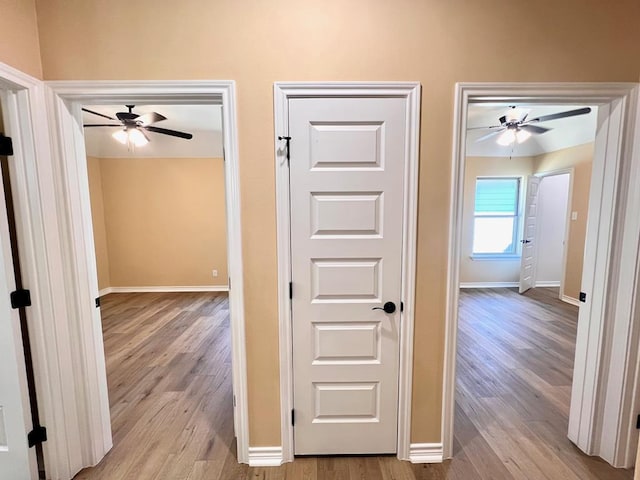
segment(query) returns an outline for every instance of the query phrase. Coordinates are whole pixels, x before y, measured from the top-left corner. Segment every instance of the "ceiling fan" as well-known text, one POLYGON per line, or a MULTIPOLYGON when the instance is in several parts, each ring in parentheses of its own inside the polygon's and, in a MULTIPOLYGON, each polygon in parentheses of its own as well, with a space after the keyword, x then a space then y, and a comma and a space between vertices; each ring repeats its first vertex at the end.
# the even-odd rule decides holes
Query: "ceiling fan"
POLYGON ((130 144, 137 146, 142 146, 146 144, 150 141, 146 132, 150 132, 172 136, 187 139, 193 138, 193 134, 154 126, 155 123, 166 120, 166 117, 156 112, 151 112, 140 115, 132 112, 136 105, 126 105, 128 112, 120 112, 116 113, 116 118, 91 110, 82 107, 82 111, 110 120, 121 122, 118 124, 85 124, 84 127, 112 127, 121 128, 112 135, 117 140, 125 145, 130 144))
POLYGON ((587 107, 530 118, 528 119, 529 110, 516 109, 516 106, 511 106, 509 112, 498 119, 499 125, 475 127, 468 128, 468 130, 485 129, 489 129, 494 130, 489 133, 477 139, 476 142, 480 142, 498 135, 497 143, 504 146, 512 145, 515 142, 522 143, 528 139, 532 134, 537 135, 545 133, 551 130, 551 128, 543 127, 533 124, 564 118, 587 114, 591 112, 591 108, 587 107))

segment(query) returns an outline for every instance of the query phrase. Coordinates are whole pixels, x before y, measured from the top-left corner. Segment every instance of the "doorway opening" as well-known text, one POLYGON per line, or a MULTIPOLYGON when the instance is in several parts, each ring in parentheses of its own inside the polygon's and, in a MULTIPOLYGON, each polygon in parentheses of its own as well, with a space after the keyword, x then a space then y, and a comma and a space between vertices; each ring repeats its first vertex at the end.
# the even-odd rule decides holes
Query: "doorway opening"
MULTIPOLYGON (((531 460, 531 451, 551 441, 569 444, 566 437, 578 310, 575 306, 578 302, 585 239, 590 176, 596 127, 597 107, 546 105, 470 103, 468 107, 460 279, 461 286, 458 322, 456 436, 471 428, 483 440, 487 455, 510 468, 531 460), (519 119, 552 117, 550 121, 537 123, 532 135, 521 143, 502 145, 481 126, 493 124, 504 115, 519 119), (527 437, 531 443, 528 449, 507 448, 496 436, 507 439, 512 435, 527 437), (486 415, 500 417, 502 411, 509 420, 487 426, 486 415), (574 112, 591 110, 583 115, 555 119, 559 112, 574 112), (573 305, 563 305, 560 298, 568 280, 570 296, 563 296, 573 305), (535 430, 541 423, 552 428, 535 430), (566 265, 567 256, 577 260, 566 265), (572 180, 577 177, 576 188, 572 189, 572 180), (504 462, 507 457, 513 458, 514 462, 504 462)), ((564 451, 549 454, 561 463, 564 451)), ((533 476, 544 476, 543 465, 533 476)), ((460 441, 463 450, 468 442, 460 441)))
MULTIPOLYGON (((79 346, 71 345, 72 354, 86 367, 76 379, 59 379, 62 385, 68 385, 74 404, 78 407, 80 439, 65 437, 64 442, 84 455, 76 459, 72 469, 78 471, 87 466, 97 464, 112 446, 112 434, 103 340, 100 313, 96 299, 100 299, 91 210, 89 179, 83 127, 82 107, 91 106, 90 110, 101 112, 110 105, 119 105, 115 113, 128 111, 122 106, 134 105, 133 113, 148 106, 175 108, 182 106, 205 106, 217 109, 221 116, 220 144, 225 164, 217 166, 224 171, 224 189, 217 192, 223 197, 226 237, 229 283, 225 282, 219 289, 229 286, 228 306, 222 292, 194 292, 186 307, 175 298, 175 308, 185 310, 183 321, 173 324, 177 330, 194 327, 186 317, 193 317, 198 305, 203 316, 219 314, 228 308, 229 313, 230 345, 215 347, 230 355, 231 371, 218 372, 227 379, 231 373, 232 391, 229 400, 233 407, 233 423, 229 417, 226 427, 233 424, 237 441, 237 462, 247 463, 248 426, 241 242, 235 94, 235 84, 229 81, 131 82, 51 82, 47 83, 49 108, 53 125, 54 163, 62 174, 54 182, 63 196, 60 220, 70 234, 63 239, 62 247, 67 261, 68 305, 73 306, 67 328, 80 335, 79 346), (89 447, 82 449, 75 445, 81 440, 89 447)), ((135 176, 118 173, 119 159, 104 158, 97 161, 100 173, 132 183, 135 176), (111 159, 113 164, 102 168, 111 159)), ((145 314, 153 317, 153 309, 172 302, 160 296, 179 297, 179 292, 151 292, 127 293, 134 304, 145 293, 156 296, 156 300, 145 314)), ((210 265, 206 265, 207 290, 215 289, 215 280, 226 280, 225 265, 210 265)), ((161 285, 144 285, 139 276, 135 283, 108 286, 104 292, 118 293, 118 288, 169 287, 178 290, 185 285, 167 284, 164 278, 161 285)), ((143 196, 147 174, 161 169, 153 168, 141 174, 137 192, 133 184, 127 194, 143 196)), ((157 385, 171 389, 180 383, 180 379, 156 375, 157 385)), ((107 295, 104 314, 113 322, 120 312, 107 295)), ((155 266, 160 274, 168 270, 171 254, 165 251, 155 266)), ((157 130, 165 128, 161 125, 153 129, 147 127, 150 144, 162 145, 157 130)), ((197 356, 202 361, 186 371, 194 375, 202 373, 211 364, 197 356)), ((140 252, 123 258, 130 268, 140 258, 151 261, 140 252)), ((182 210, 170 212, 174 218, 189 217, 194 209, 183 206, 182 210)), ((122 280, 123 269, 109 263, 109 273, 118 272, 111 280, 122 280)), ((178 168, 172 173, 164 173, 174 182, 182 182, 182 170, 178 168)), ((145 236, 145 241, 152 243, 175 232, 145 236)), ((111 207, 124 213, 125 208, 115 207, 119 200, 110 193, 111 207)), ((150 159, 138 159, 136 164, 142 173, 150 159)), ((138 212, 138 223, 150 222, 150 216, 138 212)), ((209 200, 191 197, 190 202, 204 204, 209 200)), ((171 196, 170 185, 164 184, 165 196, 171 196)), ((166 359, 156 359, 157 364, 174 361, 166 359)), ((107 236, 107 245, 111 239, 120 237, 116 234, 107 236)), ((111 119, 102 119, 100 123, 111 124, 111 119)), ((192 230, 179 233, 195 236, 192 230)), ((186 285, 190 291, 199 285, 186 285)), ((134 309, 144 310, 144 306, 137 305, 134 309)), ((168 130, 178 130, 167 123, 168 130)), ((145 386, 139 393, 149 393, 145 386)), ((136 238, 144 233, 139 229, 136 238)), ((116 142, 108 133, 108 140, 116 142)), ((102 185, 109 183, 102 177, 102 185)), ((155 347, 149 346, 149 355, 155 347)))
MULTIPOLYGON (((637 441, 629 435, 611 435, 604 430, 623 424, 626 432, 630 418, 627 411, 616 407, 608 399, 618 394, 622 397, 633 398, 630 387, 637 376, 637 369, 631 369, 627 377, 615 384, 603 372, 610 367, 597 363, 602 351, 609 350, 613 337, 609 334, 614 327, 605 323, 605 308, 627 308, 617 293, 610 290, 610 277, 618 285, 618 278, 632 276, 613 253, 616 248, 611 239, 614 232, 627 239, 625 228, 614 227, 613 215, 626 215, 633 199, 624 195, 625 174, 637 160, 632 155, 633 122, 636 106, 632 96, 633 88, 625 85, 539 84, 458 84, 457 89, 452 197, 451 242, 449 272, 443 422, 443 438, 446 458, 452 455, 456 355, 458 351, 457 331, 459 307, 458 300, 466 297, 458 291, 463 273, 461 268, 464 240, 465 172, 469 169, 467 130, 471 125, 466 114, 472 104, 507 103, 511 105, 570 105, 577 109, 581 106, 590 105, 598 107, 591 179, 589 183, 589 221, 586 231, 583 270, 577 293, 582 301, 579 311, 580 320, 577 326, 573 379, 568 389, 568 438, 588 455, 599 455, 616 466, 628 466, 637 441), (612 413, 615 420, 604 426, 598 420, 606 417, 605 411, 612 413), (606 392, 607 400, 599 404, 606 392)), ((526 224, 521 229, 526 244, 539 237, 526 224)), ((627 252, 627 261, 636 265, 637 253, 627 252)), ((543 174, 556 170, 547 166, 534 173, 543 174)), ((610 321, 628 323, 630 319, 616 317, 610 321)), ((531 176, 538 186, 542 177, 531 176)), ((500 312, 506 318, 510 316, 510 310, 500 312)), ((577 211, 577 218, 586 218, 577 211)), ((552 296, 559 296, 559 292, 552 292, 552 296)), ((636 355, 633 346, 631 356, 636 355)), ((514 320, 519 313, 514 311, 514 320)))
POLYGON ((114 446, 109 456, 97 468, 101 475, 115 476, 122 463, 129 463, 130 468, 150 472, 162 468, 168 477, 178 477, 194 465, 184 461, 165 466, 153 456, 179 451, 186 457, 198 458, 204 445, 214 438, 219 440, 215 446, 236 455, 231 370, 231 339, 229 319, 225 179, 222 139, 222 109, 220 105, 137 105, 84 105, 82 110, 94 244, 114 446), (188 441, 178 435, 162 435, 149 453, 150 444, 141 440, 160 428, 191 433, 188 441), (143 137, 122 143, 117 137, 123 133, 139 132, 143 137), (153 421, 158 411, 165 412, 160 423, 153 421), (168 398, 175 403, 175 408, 167 408, 168 398), (133 457, 138 461, 123 460, 133 457))

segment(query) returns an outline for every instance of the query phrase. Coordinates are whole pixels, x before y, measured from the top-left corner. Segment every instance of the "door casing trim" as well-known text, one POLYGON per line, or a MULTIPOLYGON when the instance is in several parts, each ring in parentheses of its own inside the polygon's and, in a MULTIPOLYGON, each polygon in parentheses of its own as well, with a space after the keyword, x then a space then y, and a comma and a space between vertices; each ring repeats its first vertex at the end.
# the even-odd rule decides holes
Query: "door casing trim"
MULTIPOLYGON (((80 109, 82 104, 124 104, 128 103, 183 104, 209 104, 222 105, 223 125, 223 143, 225 155, 225 186, 229 275, 233 282, 233 289, 230 293, 230 317, 232 341, 232 375, 236 405, 234 419, 237 438, 237 458, 240 463, 248 463, 248 410, 245 342, 241 224, 235 81, 59 81, 45 82, 45 92, 51 136, 52 171, 43 180, 56 188, 55 201, 61 230, 59 247, 62 252, 65 290, 62 303, 66 304, 69 314, 56 328, 75 339, 69 346, 81 373, 79 379, 61 374, 51 382, 63 387, 70 398, 67 404, 68 418, 77 418, 77 448, 83 452, 82 459, 76 460, 71 470, 72 477, 77 468, 96 464, 111 447, 110 415, 106 387, 105 361, 99 312, 94 306, 94 299, 98 294, 86 166, 86 158, 80 109)), ((49 355, 50 364, 58 362, 57 356, 49 355)), ((67 438, 67 443, 73 442, 73 438, 67 438)))
POLYGON ((640 162, 638 94, 638 83, 457 83, 455 93, 451 181, 450 217, 443 387, 442 435, 445 458, 451 458, 453 450, 453 422, 455 406, 455 369, 457 342, 459 263, 461 247, 461 222, 467 111, 469 101, 493 101, 563 104, 599 105, 599 132, 596 138, 594 158, 600 156, 601 180, 590 192, 590 204, 598 204, 597 222, 589 221, 587 237, 598 244, 585 253, 585 265, 591 261, 595 266, 582 288, 590 295, 592 301, 581 306, 588 309, 587 322, 578 325, 575 363, 568 437, 587 454, 600 456, 615 466, 626 467, 633 465, 638 439, 634 416, 640 404, 638 397, 640 370, 638 365, 640 329, 638 302, 640 229, 640 191, 628 187, 640 183, 640 162))
POLYGON ((407 138, 405 162, 403 216, 402 277, 401 299, 404 303, 404 311, 401 315, 400 338, 397 457, 403 460, 410 460, 410 449, 413 352, 417 225, 420 100, 420 84, 416 82, 376 82, 370 83, 348 82, 300 82, 276 82, 274 86, 276 203, 277 215, 278 299, 279 318, 281 427, 283 462, 291 462, 294 457, 293 428, 291 421, 291 411, 293 407, 293 371, 291 302, 289 298, 289 284, 291 277, 289 170, 286 158, 286 146, 277 136, 288 136, 288 100, 294 98, 351 97, 401 97, 407 99, 407 138))

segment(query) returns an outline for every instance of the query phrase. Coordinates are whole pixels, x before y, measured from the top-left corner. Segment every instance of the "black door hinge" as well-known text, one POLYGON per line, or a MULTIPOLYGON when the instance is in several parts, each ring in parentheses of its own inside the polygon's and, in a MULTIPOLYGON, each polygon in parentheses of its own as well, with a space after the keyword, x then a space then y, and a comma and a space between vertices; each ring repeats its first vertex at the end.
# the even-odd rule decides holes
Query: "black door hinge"
POLYGON ((10 156, 14 154, 13 150, 12 139, 9 137, 4 136, 4 134, 0 133, 0 155, 5 156, 10 156))
POLYGON ((585 301, 586 303, 587 294, 584 292, 580 292, 579 295, 579 301, 584 303, 585 301))
POLYGON ((18 289, 20 290, 13 291, 10 295, 11 305, 13 309, 17 309, 30 306, 32 305, 30 295, 30 291, 25 289, 18 289))
POLYGON ((636 429, 640 429, 640 415, 638 415, 637 418, 636 425, 636 429))
POLYGON ((404 310, 404 304, 401 300, 400 305, 400 311, 403 312, 404 310))
POLYGON ((36 445, 41 444, 47 440, 47 432, 45 426, 36 425, 32 431, 28 433, 28 444, 29 448, 33 447, 36 445))
POLYGON ((292 426, 295 426, 295 411, 293 408, 291 411, 291 422, 292 426))
POLYGON ((289 298, 292 299, 293 297, 293 289, 292 282, 289 282, 289 298))
POLYGON ((290 145, 291 137, 289 136, 278 136, 278 140, 284 140, 286 143, 286 158, 289 165, 290 163, 290 145))
POLYGON ((100 297, 96 297, 98 298, 95 298, 95 307, 98 308, 101 306, 101 301, 100 297))

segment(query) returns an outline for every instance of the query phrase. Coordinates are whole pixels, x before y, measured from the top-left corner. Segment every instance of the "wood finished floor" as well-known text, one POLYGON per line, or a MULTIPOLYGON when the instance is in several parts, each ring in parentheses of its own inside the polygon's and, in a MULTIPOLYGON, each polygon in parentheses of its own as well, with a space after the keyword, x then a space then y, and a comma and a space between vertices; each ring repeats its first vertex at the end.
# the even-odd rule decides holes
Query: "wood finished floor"
POLYGON ((114 447, 98 466, 80 471, 75 480, 243 480, 313 480, 540 479, 561 480, 632 479, 633 471, 617 470, 600 460, 582 455, 566 438, 567 420, 577 309, 559 301, 553 289, 538 289, 522 296, 509 289, 467 290, 461 291, 454 457, 442 464, 416 465, 399 461, 392 456, 299 458, 281 467, 251 468, 236 462, 232 415, 230 336, 227 295, 212 293, 152 294, 111 294, 103 299, 102 312, 114 443, 114 447))

